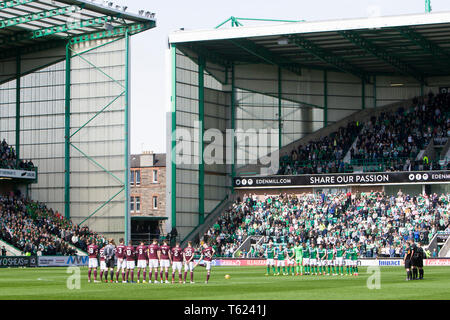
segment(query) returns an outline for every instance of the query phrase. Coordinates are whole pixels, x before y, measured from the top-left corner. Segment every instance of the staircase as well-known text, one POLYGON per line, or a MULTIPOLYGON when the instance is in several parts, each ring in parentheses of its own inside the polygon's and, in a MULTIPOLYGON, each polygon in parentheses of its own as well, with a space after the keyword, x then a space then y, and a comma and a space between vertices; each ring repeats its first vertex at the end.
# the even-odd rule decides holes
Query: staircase
POLYGON ((443 232, 439 234, 438 239, 438 245, 440 244, 442 245, 440 251, 439 249, 438 257, 446 258, 450 258, 450 233, 448 230, 447 232, 443 232), (443 242, 444 240, 445 238, 445 242, 443 242))
POLYGON ((260 236, 252 235, 253 236, 248 236, 242 243, 235 251, 233 254, 234 257, 236 257, 236 253, 244 250, 247 252, 250 250, 251 246, 258 243, 263 237, 264 236, 260 236))
POLYGON ((185 246, 189 240, 194 243, 198 243, 205 233, 213 224, 219 217, 225 209, 229 208, 231 204, 235 201, 235 195, 231 194, 226 197, 223 201, 218 204, 216 208, 211 211, 205 219, 204 223, 194 228, 181 242, 181 246, 185 246))
POLYGON ((0 248, 5 247, 7 251, 7 256, 24 256, 25 254, 23 252, 11 245, 2 240, 0 240, 0 248))

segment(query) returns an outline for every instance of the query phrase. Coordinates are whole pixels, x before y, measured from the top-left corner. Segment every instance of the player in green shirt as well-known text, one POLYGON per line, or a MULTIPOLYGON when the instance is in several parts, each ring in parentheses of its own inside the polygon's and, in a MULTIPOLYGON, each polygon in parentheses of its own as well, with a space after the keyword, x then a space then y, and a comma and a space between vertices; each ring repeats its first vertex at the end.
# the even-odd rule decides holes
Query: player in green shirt
POLYGON ((339 243, 337 243, 335 248, 336 256, 336 266, 337 272, 335 273, 339 274, 339 267, 340 269, 340 275, 343 276, 344 274, 344 256, 345 248, 339 243))
POLYGON ((277 274, 275 275, 280 275, 280 267, 283 267, 283 275, 286 275, 285 263, 286 255, 286 249, 281 245, 279 245, 277 252, 277 274))
POLYGON ((289 275, 290 270, 291 271, 293 277, 295 274, 294 269, 295 259, 294 261, 295 255, 294 249, 291 244, 288 244, 286 249, 288 261, 287 271, 287 275, 289 275))
POLYGON ((352 262, 352 273, 354 276, 358 276, 358 248, 355 243, 352 252, 351 260, 352 262))
POLYGON ((318 274, 317 261, 318 250, 315 246, 315 243, 313 242, 311 243, 310 254, 310 260, 311 274, 315 273, 313 274, 317 275, 318 274))
POLYGON ((270 273, 270 267, 272 267, 274 276, 275 274, 275 267, 274 260, 275 252, 275 248, 273 245, 272 241, 269 241, 269 243, 267 247, 266 246, 265 254, 267 267, 267 271, 266 275, 267 277, 270 273))
POLYGON ((325 275, 326 257, 326 250, 322 244, 319 245, 318 254, 318 259, 319 271, 319 275, 325 275))
POLYGON ((348 245, 346 247, 345 257, 346 271, 347 272, 346 275, 347 276, 351 274, 352 269, 351 264, 352 266, 351 258, 353 253, 353 249, 348 245))
POLYGON ((303 254, 302 245, 301 247, 299 241, 296 241, 295 244, 294 249, 295 255, 296 271, 296 275, 300 275, 299 274, 303 275, 303 254))
POLYGON ((333 245, 331 243, 327 245, 329 246, 328 247, 326 251, 327 257, 328 275, 330 275, 332 270, 333 277, 334 276, 336 275, 334 261, 335 252, 334 251, 333 245))
POLYGON ((303 262, 304 270, 306 275, 309 275, 310 273, 310 248, 308 247, 306 242, 304 242, 302 246, 303 262))

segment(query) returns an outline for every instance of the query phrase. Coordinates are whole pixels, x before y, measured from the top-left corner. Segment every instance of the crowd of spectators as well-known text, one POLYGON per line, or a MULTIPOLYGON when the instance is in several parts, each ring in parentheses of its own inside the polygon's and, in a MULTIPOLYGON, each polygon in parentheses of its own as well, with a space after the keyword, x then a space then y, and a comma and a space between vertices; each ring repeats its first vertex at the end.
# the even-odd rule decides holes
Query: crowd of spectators
POLYGON ((316 141, 310 141, 305 145, 300 145, 289 154, 283 155, 280 160, 280 168, 278 174, 284 175, 299 174, 336 173, 350 172, 352 170, 351 166, 343 161, 345 156, 352 144, 361 129, 361 124, 355 122, 351 122, 345 127, 341 127, 335 132, 316 141))
POLYGON ((432 140, 435 145, 444 145, 447 141, 450 134, 450 94, 442 93, 435 95, 431 92, 426 97, 413 99, 412 107, 406 109, 402 107, 394 111, 384 112, 377 116, 373 116, 367 123, 357 122, 352 122, 329 135, 314 141, 310 141, 305 145, 301 145, 280 157, 280 168, 277 174, 284 175, 334 173, 340 173, 353 172, 355 167, 361 167, 366 172, 393 171, 437 170, 450 169, 450 163, 447 158, 444 161, 423 159, 416 159, 420 151, 425 149, 432 140), (344 158, 348 151, 350 155, 350 161, 344 162, 344 158))
POLYGON ((14 148, 8 145, 8 144, 4 138, 0 144, 0 168, 5 169, 12 169, 31 170, 35 167, 33 163, 30 159, 29 161, 17 159, 16 153, 14 148))
POLYGON ((53 210, 48 208, 42 203, 27 200, 20 196, 12 194, 0 197, 0 238, 25 253, 29 253, 33 255, 75 255, 76 251, 75 247, 85 251, 90 241, 95 240, 100 245, 106 243, 106 239, 93 232, 90 231, 88 227, 80 227, 53 210))
POLYGON ((414 98, 413 105, 408 109, 400 108, 395 111, 382 113, 377 117, 372 117, 360 132, 355 148, 351 148, 350 152, 353 165, 367 165, 375 162, 375 169, 390 171, 401 171, 441 169, 441 164, 437 161, 432 162, 420 160, 416 161, 417 155, 430 143, 432 138, 438 144, 444 144, 450 133, 450 119, 448 115, 450 100, 450 95, 444 94, 435 95, 431 93, 422 101, 414 98))
POLYGON ((262 257, 266 245, 270 239, 277 243, 294 243, 297 239, 301 242, 330 243, 340 242, 357 244, 361 257, 402 257, 408 240, 412 239, 426 246, 437 231, 446 229, 449 224, 450 194, 409 196, 400 192, 395 196, 380 192, 356 193, 344 192, 315 194, 309 193, 298 195, 284 194, 260 197, 249 195, 235 202, 203 236, 206 241, 211 241, 220 256, 233 256, 262 257), (251 235, 262 236, 259 245, 253 246, 249 252, 236 252, 244 240, 251 235))

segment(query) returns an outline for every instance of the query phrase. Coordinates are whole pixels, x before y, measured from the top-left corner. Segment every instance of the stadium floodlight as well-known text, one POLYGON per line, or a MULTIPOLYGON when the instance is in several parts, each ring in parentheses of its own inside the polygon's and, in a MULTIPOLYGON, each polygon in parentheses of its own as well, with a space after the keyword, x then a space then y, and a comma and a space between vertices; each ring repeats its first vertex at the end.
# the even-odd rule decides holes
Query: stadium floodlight
POLYGON ((390 86, 393 87, 400 87, 405 85, 402 83, 390 83, 390 86))

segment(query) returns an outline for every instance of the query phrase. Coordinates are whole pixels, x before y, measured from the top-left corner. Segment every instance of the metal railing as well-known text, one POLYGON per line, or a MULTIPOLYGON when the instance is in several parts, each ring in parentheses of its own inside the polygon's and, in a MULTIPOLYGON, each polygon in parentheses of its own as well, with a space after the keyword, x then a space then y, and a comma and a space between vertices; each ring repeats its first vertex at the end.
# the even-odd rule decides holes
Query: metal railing
MULTIPOLYGON (((414 160, 415 157, 410 158, 406 157, 399 157, 395 158, 365 159, 351 159, 350 163, 345 163, 341 160, 314 160, 302 161, 280 160, 280 167, 286 169, 288 165, 292 168, 290 174, 307 174, 310 169, 315 171, 314 168, 322 167, 317 173, 351 173, 355 171, 355 167, 362 167, 363 172, 384 172, 391 167, 394 167, 400 165, 404 166, 409 158, 411 165, 411 171, 445 170, 446 170, 450 159, 446 158, 442 159, 431 160, 427 163, 420 160, 414 160)), ((402 168, 402 171, 409 171, 402 168)), ((285 170, 283 174, 287 174, 285 170)))

